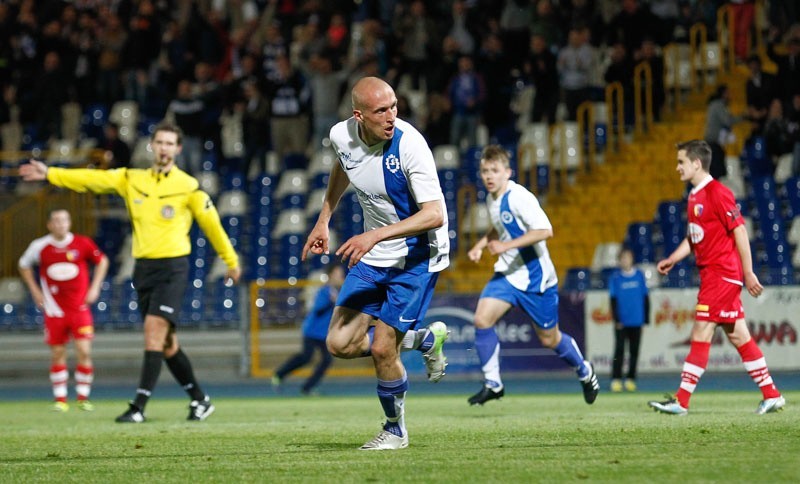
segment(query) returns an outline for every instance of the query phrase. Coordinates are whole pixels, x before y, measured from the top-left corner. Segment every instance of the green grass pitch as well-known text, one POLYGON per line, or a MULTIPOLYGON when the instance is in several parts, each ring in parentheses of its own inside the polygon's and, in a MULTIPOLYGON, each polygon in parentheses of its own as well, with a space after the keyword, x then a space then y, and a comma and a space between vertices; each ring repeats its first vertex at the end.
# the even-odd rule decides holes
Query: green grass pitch
POLYGON ((148 408, 146 424, 114 424, 113 418, 126 407, 122 400, 99 400, 93 413, 82 413, 74 407, 66 414, 52 413, 45 401, 0 402, 0 483, 60 482, 344 482, 571 482, 585 480, 599 482, 798 482, 800 471, 800 420, 794 402, 800 402, 800 392, 787 392, 786 411, 759 417, 753 413, 759 400, 758 392, 708 392, 697 392, 687 418, 656 414, 646 407, 646 400, 661 397, 656 394, 601 394, 595 405, 585 406, 580 395, 513 395, 481 407, 468 407, 464 396, 409 396, 406 403, 410 448, 401 451, 363 452, 356 449, 378 432, 382 413, 376 396, 351 397, 216 399, 217 412, 205 422, 186 422, 187 401, 154 399, 148 408))

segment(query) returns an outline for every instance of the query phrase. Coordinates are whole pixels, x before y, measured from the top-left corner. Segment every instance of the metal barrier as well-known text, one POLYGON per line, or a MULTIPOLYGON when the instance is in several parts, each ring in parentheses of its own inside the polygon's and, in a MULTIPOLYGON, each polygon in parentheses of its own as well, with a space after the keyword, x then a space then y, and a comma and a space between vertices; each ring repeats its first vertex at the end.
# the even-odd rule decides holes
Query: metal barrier
POLYGON ((729 5, 723 5, 717 9, 717 24, 716 22, 717 37, 720 47, 720 53, 721 57, 720 64, 720 74, 727 74, 731 72, 735 63, 734 40, 733 8, 729 5))
POLYGON ((576 115, 580 137, 579 142, 582 165, 586 173, 589 173, 596 164, 596 155, 597 147, 595 133, 596 120, 594 103, 590 101, 585 101, 577 107, 576 115), (585 135, 587 138, 587 143, 582 142, 585 135))
POLYGON ((458 236, 459 240, 458 247, 458 258, 465 258, 468 251, 478 240, 474 232, 474 228, 476 224, 475 215, 473 209, 477 204, 477 191, 474 185, 469 184, 465 184, 458 189, 457 196, 457 201, 458 211, 457 215, 458 225, 458 236), (467 224, 467 220, 470 231, 466 231, 467 224))
POLYGON ((701 92, 706 84, 707 64, 706 49, 707 51, 707 30, 704 24, 698 23, 691 26, 689 33, 690 47, 690 64, 691 68, 690 72, 691 88, 693 92, 701 92), (698 72, 699 70, 703 77, 702 85, 698 78, 698 72))
POLYGON ((654 119, 653 114, 652 81, 652 70, 648 62, 641 62, 634 68, 634 111, 635 133, 637 136, 641 136, 653 126, 654 119), (644 90, 644 119, 642 109, 642 94, 644 90), (644 87, 641 83, 644 82, 644 87))
POLYGON ((672 95, 667 97, 668 101, 667 105, 672 113, 677 112, 682 96, 682 83, 680 69, 681 64, 680 55, 680 45, 673 43, 669 43, 663 49, 663 56, 665 65, 664 76, 665 95, 672 91, 672 95), (669 68, 666 66, 671 66, 671 73, 669 68), (672 75, 670 79, 670 72, 672 75))
POLYGON ((606 110, 608 118, 607 139, 606 147, 616 153, 620 151, 622 145, 621 141, 624 135, 624 98, 623 87, 620 82, 614 82, 607 85, 605 89, 605 96, 606 110), (616 110, 614 107, 616 102, 616 110))

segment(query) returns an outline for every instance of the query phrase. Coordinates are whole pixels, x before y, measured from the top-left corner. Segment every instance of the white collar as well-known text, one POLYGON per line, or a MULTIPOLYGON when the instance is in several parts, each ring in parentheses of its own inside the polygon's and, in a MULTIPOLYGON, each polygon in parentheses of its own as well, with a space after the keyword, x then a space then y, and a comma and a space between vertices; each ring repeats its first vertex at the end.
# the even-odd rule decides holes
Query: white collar
POLYGON ((692 194, 695 194, 701 190, 713 180, 713 178, 709 173, 698 185, 694 187, 691 191, 692 194))

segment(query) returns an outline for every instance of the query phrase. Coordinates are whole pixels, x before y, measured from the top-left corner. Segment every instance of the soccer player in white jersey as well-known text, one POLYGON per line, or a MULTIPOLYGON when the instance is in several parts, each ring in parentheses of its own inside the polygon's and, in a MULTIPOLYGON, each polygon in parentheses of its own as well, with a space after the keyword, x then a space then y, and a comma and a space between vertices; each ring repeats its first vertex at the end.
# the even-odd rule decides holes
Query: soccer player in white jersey
POLYGON ((472 405, 482 405, 486 402, 504 396, 504 387, 501 379, 499 362, 500 344, 494 326, 506 312, 517 305, 531 317, 534 329, 543 346, 552 349, 566 364, 575 369, 582 385, 585 400, 589 405, 594 402, 599 391, 599 384, 591 363, 586 361, 573 338, 558 329, 558 305, 557 276, 545 242, 553 233, 551 224, 533 193, 512 181, 508 153, 499 145, 488 145, 483 151, 480 166, 480 175, 488 192, 487 201, 492 227, 467 253, 471 261, 479 262, 484 248, 499 258, 494 267, 495 273, 480 295, 474 319, 475 329, 475 346, 486 381, 480 391, 467 400, 472 405))
POLYGON ((364 214, 365 233, 350 238, 336 250, 336 255, 348 262, 349 271, 337 300, 326 341, 329 351, 336 357, 348 359, 369 356, 373 359, 378 380, 377 393, 386 417, 386 423, 376 437, 362 446, 361 450, 388 450, 408 447, 408 435, 404 420, 404 400, 408 385, 407 375, 400 358, 401 349, 418 349, 423 352, 430 380, 436 382, 443 376, 446 362, 441 348, 448 334, 444 323, 434 322, 426 329, 414 330, 423 319, 433 293, 438 274, 449 265, 449 243, 445 203, 432 154, 423 137, 413 126, 397 117, 397 98, 392 88, 383 80, 373 77, 364 77, 352 89, 353 117, 332 127, 329 137, 339 159, 332 169, 322 209, 303 249, 303 259, 311 252, 315 254, 329 253, 329 221, 341 196, 350 183, 355 189, 364 214))

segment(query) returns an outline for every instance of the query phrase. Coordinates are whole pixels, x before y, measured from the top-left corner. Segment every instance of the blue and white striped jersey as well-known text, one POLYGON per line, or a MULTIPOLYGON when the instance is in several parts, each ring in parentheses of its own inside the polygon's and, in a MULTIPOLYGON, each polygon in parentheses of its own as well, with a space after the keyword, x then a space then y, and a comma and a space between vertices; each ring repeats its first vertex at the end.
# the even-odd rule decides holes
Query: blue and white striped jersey
MULTIPOLYGON (((422 135, 411 124, 396 118, 394 135, 392 139, 374 146, 367 146, 358 135, 358 126, 354 117, 332 126, 330 138, 343 169, 357 193, 364 215, 364 229, 368 231, 404 220, 420 210, 420 203, 441 200, 443 214, 447 212, 432 153, 422 135)), ((411 237, 383 241, 374 246, 361 260, 366 264, 378 267, 409 268, 421 263, 427 263, 429 272, 438 272, 449 266, 449 242, 447 220, 442 227, 411 237)))
MULTIPOLYGON (((552 229, 551 223, 534 195, 525 188, 510 180, 506 191, 496 199, 491 194, 487 195, 487 204, 492 224, 499 235, 499 241, 506 241, 517 238, 530 230, 545 229, 552 229)), ((558 282, 554 266, 550 258, 545 241, 541 241, 530 246, 509 250, 501 254, 494 266, 495 272, 503 274, 511 285, 523 291, 531 290, 542 292, 549 287, 556 286, 558 282)))

